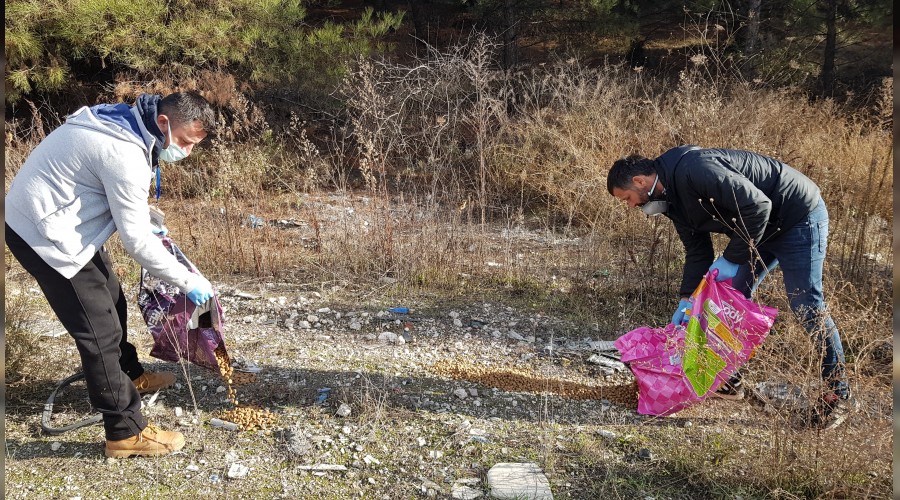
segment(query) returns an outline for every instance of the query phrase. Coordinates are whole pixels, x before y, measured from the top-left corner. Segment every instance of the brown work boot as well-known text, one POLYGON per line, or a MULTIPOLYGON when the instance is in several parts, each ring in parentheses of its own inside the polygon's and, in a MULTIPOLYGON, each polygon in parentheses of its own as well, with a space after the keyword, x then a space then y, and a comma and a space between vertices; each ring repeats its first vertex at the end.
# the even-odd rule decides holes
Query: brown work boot
POLYGON ((132 381, 140 394, 152 392, 169 387, 174 383, 176 378, 174 373, 168 372, 153 372, 145 371, 141 376, 132 381))
POLYGON ((183 434, 179 432, 162 431, 150 423, 140 434, 125 439, 106 442, 105 456, 115 458, 126 458, 134 455, 143 456, 152 456, 167 455, 184 447, 185 442, 183 434))

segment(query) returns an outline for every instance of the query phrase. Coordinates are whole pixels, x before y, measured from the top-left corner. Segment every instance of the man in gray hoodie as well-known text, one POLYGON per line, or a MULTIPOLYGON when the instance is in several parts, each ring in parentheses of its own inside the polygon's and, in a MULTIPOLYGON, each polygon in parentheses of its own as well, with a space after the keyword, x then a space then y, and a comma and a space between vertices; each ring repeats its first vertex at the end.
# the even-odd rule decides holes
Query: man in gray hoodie
POLYGON ((68 117, 65 123, 48 135, 30 154, 13 180, 6 196, 6 242, 13 255, 37 281, 53 310, 75 341, 81 360, 91 404, 103 415, 107 457, 165 455, 185 446, 182 433, 163 431, 149 424, 140 411, 140 393, 158 390, 174 384, 174 373, 145 371, 138 360, 135 347, 127 341, 126 300, 103 245, 116 230, 126 251, 145 269, 182 289, 195 304, 204 304, 214 295, 211 285, 204 277, 190 272, 167 251, 151 226, 148 187, 155 174, 159 180, 159 159, 170 162, 185 158, 214 125, 214 113, 209 103, 198 94, 178 92, 165 97, 143 94, 132 107, 126 104, 83 107, 68 117))

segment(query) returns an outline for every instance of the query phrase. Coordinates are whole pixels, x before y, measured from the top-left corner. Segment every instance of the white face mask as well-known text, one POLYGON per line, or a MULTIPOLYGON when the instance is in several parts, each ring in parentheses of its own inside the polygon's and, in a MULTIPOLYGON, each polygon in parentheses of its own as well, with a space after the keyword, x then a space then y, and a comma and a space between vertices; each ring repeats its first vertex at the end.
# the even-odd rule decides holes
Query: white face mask
MULTIPOLYGON (((668 203, 664 200, 657 200, 653 201, 649 201, 641 206, 641 210, 648 216, 657 216, 665 213, 668 209, 668 203)), ((653 184, 647 194, 649 197, 653 197, 653 192, 659 180, 658 174, 653 184)))
POLYGON ((159 156, 160 159, 167 162, 174 162, 179 161, 188 156, 188 153, 182 148, 174 143, 171 132, 171 121, 168 124, 168 134, 170 145, 169 147, 160 151, 159 156))

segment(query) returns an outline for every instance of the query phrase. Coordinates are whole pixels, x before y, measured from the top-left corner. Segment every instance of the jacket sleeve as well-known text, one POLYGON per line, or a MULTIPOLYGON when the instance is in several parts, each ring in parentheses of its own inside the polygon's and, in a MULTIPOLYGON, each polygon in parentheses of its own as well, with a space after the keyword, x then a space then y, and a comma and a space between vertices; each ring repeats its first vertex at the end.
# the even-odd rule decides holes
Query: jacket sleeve
POLYGON ((697 232, 678 222, 673 221, 676 230, 685 248, 685 261, 682 280, 679 292, 680 297, 690 296, 699 284, 713 261, 714 253, 710 234, 697 232))
POLYGON ((180 288, 187 293, 199 285, 201 277, 191 272, 166 250, 160 239, 151 232, 152 227, 149 216, 148 195, 148 180, 146 163, 135 163, 145 159, 129 155, 134 160, 129 164, 120 160, 104 162, 102 172, 104 176, 103 183, 113 219, 126 252, 152 274, 180 288))
POLYGON ((772 209, 772 201, 747 178, 743 175, 726 167, 722 162, 727 162, 727 158, 719 156, 702 158, 689 169, 692 185, 697 192, 703 206, 710 214, 732 230, 730 240, 723 253, 724 258, 734 263, 741 264, 751 261, 751 246, 758 244, 764 234, 772 209))

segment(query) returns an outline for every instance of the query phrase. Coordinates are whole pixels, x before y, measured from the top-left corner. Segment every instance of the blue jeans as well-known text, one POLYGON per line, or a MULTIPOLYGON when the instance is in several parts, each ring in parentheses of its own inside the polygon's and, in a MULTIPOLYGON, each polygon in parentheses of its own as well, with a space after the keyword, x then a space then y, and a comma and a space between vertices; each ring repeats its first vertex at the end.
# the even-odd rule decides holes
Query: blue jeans
POLYGON ((827 308, 824 297, 822 278, 827 245, 829 218, 824 202, 820 197, 817 205, 808 216, 776 238, 764 242, 756 248, 759 254, 753 270, 749 264, 742 265, 732 282, 735 287, 749 298, 767 274, 777 266, 781 267, 786 291, 790 302, 790 307, 822 352, 822 378, 837 395, 843 398, 849 397, 849 389, 845 376, 845 359, 839 332, 827 308))

